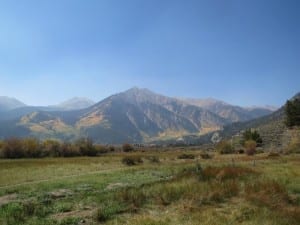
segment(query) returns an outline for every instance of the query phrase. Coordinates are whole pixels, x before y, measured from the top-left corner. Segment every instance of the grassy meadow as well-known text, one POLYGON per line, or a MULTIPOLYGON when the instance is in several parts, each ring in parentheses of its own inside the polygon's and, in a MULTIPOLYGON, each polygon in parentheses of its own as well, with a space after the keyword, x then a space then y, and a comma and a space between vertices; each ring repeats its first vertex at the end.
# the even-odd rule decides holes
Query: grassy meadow
POLYGON ((45 225, 97 224, 160 225, 177 224, 196 225, 235 224, 252 225, 257 224, 284 225, 293 225, 300 224, 300 155, 296 154, 271 156, 266 153, 249 156, 242 154, 233 154, 221 155, 217 153, 209 153, 208 158, 201 149, 191 150, 187 148, 175 148, 171 150, 159 149, 125 153, 110 153, 95 157, 56 158, 0 160, 0 224, 7 225, 14 225, 23 224, 34 225, 38 224, 45 225))

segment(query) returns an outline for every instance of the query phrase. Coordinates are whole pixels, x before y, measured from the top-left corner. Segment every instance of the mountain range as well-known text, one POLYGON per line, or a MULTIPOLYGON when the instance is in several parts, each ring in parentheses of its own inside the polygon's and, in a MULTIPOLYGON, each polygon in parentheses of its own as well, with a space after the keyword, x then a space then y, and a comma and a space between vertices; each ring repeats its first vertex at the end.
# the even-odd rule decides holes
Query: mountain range
POLYGON ((221 130, 225 127, 234 122, 242 122, 270 114, 274 111, 269 109, 256 107, 250 109, 231 105, 218 100, 206 99, 186 99, 169 97, 157 94, 147 89, 133 88, 124 92, 113 95, 95 104, 90 100, 82 98, 75 98, 61 104, 55 106, 41 107, 27 106, 17 101, 12 101, 16 104, 5 104, 0 101, 0 105, 3 105, 0 115, 0 138, 5 138, 11 136, 35 136, 41 138, 53 138, 65 140, 72 140, 83 136, 92 138, 96 143, 122 143, 127 142, 134 143, 149 142, 157 140, 165 140, 190 135, 200 136, 215 131, 221 130))
POLYGON ((20 101, 14 98, 4 96, 0 96, 0 111, 7 111, 22 107, 25 107, 26 105, 20 101))
POLYGON ((218 115, 223 118, 233 122, 247 121, 250 120, 270 114, 271 111, 275 111, 277 109, 273 107, 272 108, 268 107, 246 107, 248 108, 237 106, 231 105, 225 102, 211 98, 203 99, 194 99, 188 98, 190 99, 180 99, 182 100, 189 104, 197 106, 210 111, 218 115))

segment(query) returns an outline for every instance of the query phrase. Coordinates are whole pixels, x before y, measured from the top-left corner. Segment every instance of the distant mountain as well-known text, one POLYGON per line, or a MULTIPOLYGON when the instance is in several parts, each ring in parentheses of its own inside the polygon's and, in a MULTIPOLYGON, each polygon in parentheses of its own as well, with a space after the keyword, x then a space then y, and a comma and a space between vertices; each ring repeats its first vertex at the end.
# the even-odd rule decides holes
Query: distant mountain
POLYGON ((23 116, 28 115, 26 114, 32 113, 38 111, 55 111, 55 109, 49 107, 35 106, 24 106, 10 110, 0 112, 0 121, 5 121, 16 120, 23 116))
POLYGON ((1 111, 1 104, 0 107, 0 120, 4 121, 17 119, 28 114, 39 111, 51 112, 58 111, 72 111, 87 108, 93 105, 94 103, 93 101, 86 98, 82 98, 76 97, 61 103, 57 105, 49 106, 27 106, 24 104, 21 105, 20 103, 18 107, 16 107, 1 111))
POLYGON ((7 111, 18 108, 23 107, 26 105, 22 102, 14 98, 12 98, 4 96, 0 96, 0 111, 7 111))
POLYGON ((262 106, 256 106, 246 107, 246 109, 258 109, 256 108, 261 109, 266 109, 274 112, 275 111, 279 109, 280 108, 275 106, 269 105, 266 105, 262 106))
MULTIPOLYGON (((146 89, 133 88, 129 90, 109 97, 91 107, 79 110, 54 112, 37 111, 31 112, 17 121, 13 125, 29 131, 28 135, 38 136, 44 138, 51 137, 65 139, 70 139, 82 136, 88 136, 92 138, 97 142, 108 143, 141 142, 158 139, 166 139, 172 137, 179 137, 186 134, 194 134, 198 135, 221 129, 228 121, 209 111, 196 106, 187 104, 179 100, 156 94, 146 89)), ((5 137, 5 131, 0 131, 0 136, 5 137)))
POLYGON ((10 136, 35 136, 41 138, 55 138, 63 140, 73 140, 79 137, 90 137, 96 142, 100 143, 149 142, 175 140, 185 141, 188 143, 205 143, 210 141, 212 136, 217 132, 221 137, 229 137, 247 128, 257 128, 262 135, 264 140, 279 139, 282 135, 284 128, 284 112, 282 108, 265 116, 251 120, 253 118, 270 113, 270 110, 262 108, 243 108, 238 106, 234 106, 218 100, 210 99, 206 100, 192 99, 182 99, 172 98, 157 94, 147 89, 132 88, 124 92, 113 95, 99 102, 88 107, 85 107, 93 103, 82 99, 74 99, 61 104, 61 108, 55 107, 31 107, 27 106, 0 113, 0 138, 4 138, 10 136), (232 121, 245 121, 243 122, 237 122, 232 124, 232 121), (79 102, 87 102, 87 105, 82 104, 79 102), (68 110, 66 109, 76 108, 76 110, 68 110))
POLYGON ((270 107, 257 107, 245 108, 238 106, 234 106, 219 100, 218 100, 210 98, 206 99, 180 99, 188 104, 190 104, 195 105, 202 108, 210 111, 231 122, 235 122, 246 121, 261 117, 272 113, 275 110, 271 110, 270 107))
POLYGON ((95 104, 96 103, 87 98, 79 97, 75 97, 71 99, 70 99, 59 104, 54 106, 51 106, 51 108, 56 108, 60 110, 75 110, 87 108, 95 104))
POLYGON ((227 121, 208 111, 192 105, 188 105, 176 99, 171 98, 156 94, 146 89, 133 88, 125 92, 111 96, 90 108, 79 120, 75 125, 82 129, 94 139, 101 141, 109 140, 111 142, 122 142, 126 141, 135 142, 147 141, 152 139, 161 138, 166 138, 180 136, 184 134, 193 133, 199 134, 206 133, 210 131, 220 129, 227 121))

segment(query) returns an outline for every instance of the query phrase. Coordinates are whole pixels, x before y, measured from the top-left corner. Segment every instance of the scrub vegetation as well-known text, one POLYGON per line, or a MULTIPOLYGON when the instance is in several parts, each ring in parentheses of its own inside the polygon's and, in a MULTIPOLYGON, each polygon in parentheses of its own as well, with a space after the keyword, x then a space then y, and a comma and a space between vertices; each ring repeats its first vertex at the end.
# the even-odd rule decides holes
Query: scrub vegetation
POLYGON ((241 154, 221 154, 213 149, 209 153, 201 149, 188 147, 162 148, 142 148, 126 152, 108 151, 95 157, 50 158, 26 159, 0 159, 0 224, 11 225, 26 224, 30 225, 45 224, 57 224, 61 225, 74 224, 146 224, 150 225, 173 224, 259 224, 264 220, 263 224, 294 225, 299 224, 300 218, 300 154, 278 154, 274 156, 267 153, 253 155, 241 154))

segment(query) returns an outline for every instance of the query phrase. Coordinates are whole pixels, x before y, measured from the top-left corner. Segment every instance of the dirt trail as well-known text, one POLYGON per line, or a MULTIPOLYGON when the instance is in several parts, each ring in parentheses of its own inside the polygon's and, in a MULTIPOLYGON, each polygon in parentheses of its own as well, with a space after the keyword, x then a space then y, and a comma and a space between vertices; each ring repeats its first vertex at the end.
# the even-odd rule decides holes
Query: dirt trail
POLYGON ((0 208, 3 204, 4 205, 16 199, 17 197, 17 195, 15 194, 11 194, 9 195, 5 195, 0 197, 0 208))

